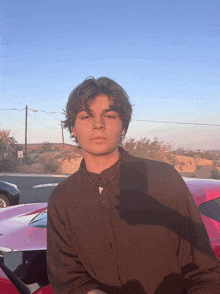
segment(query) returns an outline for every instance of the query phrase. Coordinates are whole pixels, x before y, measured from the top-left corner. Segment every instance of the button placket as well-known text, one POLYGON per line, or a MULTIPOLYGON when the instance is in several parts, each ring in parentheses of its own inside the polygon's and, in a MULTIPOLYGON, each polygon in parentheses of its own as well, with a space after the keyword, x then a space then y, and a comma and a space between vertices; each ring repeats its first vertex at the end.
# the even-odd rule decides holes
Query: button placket
POLYGON ((98 188, 97 186, 99 193, 98 191, 99 195, 100 199, 101 197, 100 201, 101 199, 100 203, 102 207, 102 208, 106 207, 107 203, 106 199, 105 196, 106 198, 106 193, 105 188, 107 188, 103 186, 102 188, 101 183, 99 186, 100 180, 100 179, 99 177, 98 188), (100 191, 100 187, 101 189, 101 194, 100 191))
POLYGON ((104 194, 101 194, 102 199, 102 203, 106 208, 107 202, 106 195, 106 191, 105 190, 104 194))

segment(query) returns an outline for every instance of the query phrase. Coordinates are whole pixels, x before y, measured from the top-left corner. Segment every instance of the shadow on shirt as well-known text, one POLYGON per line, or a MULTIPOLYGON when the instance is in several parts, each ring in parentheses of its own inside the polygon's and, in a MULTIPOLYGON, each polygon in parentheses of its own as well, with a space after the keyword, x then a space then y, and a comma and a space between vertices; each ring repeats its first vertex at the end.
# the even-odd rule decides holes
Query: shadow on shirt
MULTIPOLYGON (((192 282, 190 282, 181 275, 179 274, 170 274, 164 278, 164 280, 158 287, 155 293, 153 294, 186 294, 188 289, 192 286, 192 282)), ((109 294, 147 294, 144 290, 141 284, 141 283, 136 280, 130 280, 129 282, 124 285, 119 289, 118 287, 112 287, 105 286, 101 289, 109 294)), ((195 265, 188 265, 188 269, 188 270, 195 270, 195 265), (192 268, 190 269, 189 268, 190 266, 192 268)))
POLYGON ((125 221, 128 225, 135 226, 141 224, 151 225, 162 226, 172 231, 177 234, 182 238, 191 243, 193 250, 196 249, 210 257, 216 259, 215 253, 214 252, 209 244, 209 239, 203 224, 196 224, 190 219, 167 207, 152 197, 148 195, 141 191, 124 190, 120 195, 115 197, 118 199, 119 203, 115 208, 118 210, 120 218, 125 221))
MULTIPOLYGON (((139 163, 138 168, 131 164, 128 169, 126 165, 120 184, 120 194, 116 198, 118 203, 116 207, 117 210, 121 219, 131 226, 136 226, 141 224, 146 225, 151 225, 164 227, 169 230, 175 233, 183 239, 187 241, 191 244, 191 250, 194 251, 196 249, 213 259, 216 259, 215 254, 210 245, 210 242, 205 227, 202 223, 196 223, 191 219, 175 211, 156 200, 156 199, 148 194, 147 179, 145 174, 142 170, 142 163, 139 163)), ((198 270, 200 268, 195 263, 191 263, 184 266, 181 270, 181 274, 176 273, 172 273, 166 276, 158 286, 154 294, 186 294, 188 289, 192 289, 196 284, 196 282, 186 278, 184 276, 188 273, 198 270)), ((105 293, 114 294, 147 294, 138 280, 130 280, 118 290, 114 287, 105 293)), ((178 185, 180 176, 175 172, 171 171, 174 183, 173 188, 178 185)), ((157 187, 157 183, 155 180, 155 191, 163 191, 163 183, 160 182, 160 187, 157 187)), ((161 175, 156 176, 163 178, 163 174, 161 171, 161 175)), ((143 163, 143 165, 143 171, 147 169, 143 163)))

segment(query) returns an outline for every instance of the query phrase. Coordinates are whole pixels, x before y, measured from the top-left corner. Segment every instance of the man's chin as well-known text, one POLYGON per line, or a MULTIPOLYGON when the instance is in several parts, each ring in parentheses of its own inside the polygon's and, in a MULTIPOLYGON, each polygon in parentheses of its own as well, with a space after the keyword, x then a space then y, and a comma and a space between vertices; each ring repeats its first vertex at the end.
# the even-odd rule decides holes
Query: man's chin
POLYGON ((115 151, 116 150, 118 146, 117 146, 114 148, 110 148, 106 146, 100 146, 98 147, 98 145, 95 149, 91 148, 86 150, 84 148, 83 153, 85 152, 91 154, 89 155, 98 156, 103 156, 108 155, 115 151))

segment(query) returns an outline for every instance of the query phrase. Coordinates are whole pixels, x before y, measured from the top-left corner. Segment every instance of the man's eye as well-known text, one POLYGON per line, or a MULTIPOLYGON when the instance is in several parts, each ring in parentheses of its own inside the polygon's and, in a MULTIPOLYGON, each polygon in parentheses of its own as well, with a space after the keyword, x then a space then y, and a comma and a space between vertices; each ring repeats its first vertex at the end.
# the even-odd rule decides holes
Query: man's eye
POLYGON ((115 116, 106 116, 109 118, 113 118, 114 120, 115 116))
POLYGON ((86 119, 90 117, 91 116, 83 116, 85 117, 81 117, 81 119, 86 119))

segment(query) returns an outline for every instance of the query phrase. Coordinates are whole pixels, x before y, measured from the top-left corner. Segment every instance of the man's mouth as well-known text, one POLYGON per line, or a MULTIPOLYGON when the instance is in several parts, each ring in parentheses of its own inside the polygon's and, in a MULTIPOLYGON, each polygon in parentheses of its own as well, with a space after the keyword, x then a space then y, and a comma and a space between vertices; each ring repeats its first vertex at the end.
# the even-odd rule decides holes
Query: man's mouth
POLYGON ((92 138, 92 140, 105 140, 107 138, 101 137, 94 137, 96 138, 92 138))

